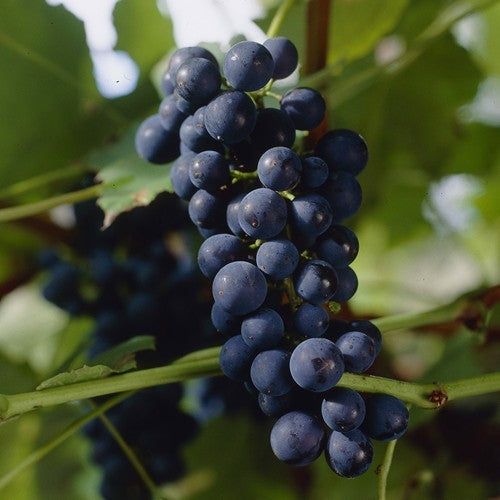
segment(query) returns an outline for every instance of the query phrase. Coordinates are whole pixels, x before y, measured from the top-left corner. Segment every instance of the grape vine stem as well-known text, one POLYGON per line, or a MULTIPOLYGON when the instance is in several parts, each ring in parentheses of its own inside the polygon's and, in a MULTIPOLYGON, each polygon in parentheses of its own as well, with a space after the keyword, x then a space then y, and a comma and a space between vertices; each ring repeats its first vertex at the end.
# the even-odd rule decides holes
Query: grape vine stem
POLYGON ((279 7, 276 12, 266 33, 267 38, 277 37, 285 18, 289 11, 293 6, 296 0, 284 0, 279 7))
MULTIPOLYGON (((72 401, 85 399, 202 377, 221 375, 218 359, 221 347, 213 347, 191 353, 165 366, 126 373, 96 380, 86 381, 39 391, 10 395, 0 395, 0 422, 36 409, 57 405, 72 401)), ((500 372, 449 382, 436 382, 428 384, 420 384, 401 381, 375 376, 345 373, 340 381, 338 386, 349 387, 362 392, 386 393, 423 408, 439 408, 449 401, 467 397, 500 391, 500 372)), ((466 311, 484 315, 485 302, 491 300, 497 287, 484 291, 468 294, 444 306, 410 315, 397 315, 378 319, 374 321, 384 334, 398 329, 412 327, 422 327, 461 320, 466 311)))

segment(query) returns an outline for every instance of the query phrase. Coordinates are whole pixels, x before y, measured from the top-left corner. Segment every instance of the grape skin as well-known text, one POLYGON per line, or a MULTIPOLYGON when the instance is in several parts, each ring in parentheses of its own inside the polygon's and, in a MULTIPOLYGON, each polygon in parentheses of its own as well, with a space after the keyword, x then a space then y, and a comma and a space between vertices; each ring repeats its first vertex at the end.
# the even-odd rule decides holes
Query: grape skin
POLYGON ((297 267, 300 258, 298 251, 293 243, 285 239, 277 239, 264 242, 259 248, 257 252, 256 259, 257 266, 271 279, 276 281, 284 279, 292 275, 297 267))
POLYGON ((270 435, 271 448, 278 459, 286 463, 297 466, 303 466, 311 463, 320 455, 323 450, 325 438, 325 433, 320 423, 316 417, 311 414, 300 411, 293 411, 280 417, 273 427, 270 435))
POLYGON ((254 238, 268 239, 277 236, 284 229, 287 219, 287 209, 285 201, 279 194, 267 188, 259 188, 252 191, 245 196, 240 203, 238 218, 239 224, 246 234, 254 238))
POLYGON ((256 266, 250 263, 241 261, 236 261, 228 264, 219 270, 214 279, 212 287, 212 291, 215 302, 230 313, 234 315, 245 315, 258 309, 263 303, 267 294, 267 283, 263 274, 256 266))
POLYGON ((353 478, 358 476, 367 471, 370 466, 373 459, 373 447, 369 439, 360 430, 356 429, 345 433, 332 431, 327 441, 325 454, 328 465, 338 474, 343 477, 353 478))
POLYGON ((290 360, 290 371, 294 380, 300 387, 313 392, 323 392, 328 390, 335 386, 340 379, 344 371, 344 364, 341 353, 337 346, 329 340, 324 338, 310 338, 300 343, 293 351, 290 360))

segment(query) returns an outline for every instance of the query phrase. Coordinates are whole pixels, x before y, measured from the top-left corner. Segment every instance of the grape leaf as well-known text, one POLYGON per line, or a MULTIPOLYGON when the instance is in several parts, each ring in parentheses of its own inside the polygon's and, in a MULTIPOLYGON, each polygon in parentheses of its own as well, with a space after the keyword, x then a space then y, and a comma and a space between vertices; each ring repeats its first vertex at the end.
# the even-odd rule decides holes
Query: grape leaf
POLYGON ((155 340, 153 336, 137 336, 121 343, 93 358, 92 362, 92 366, 87 365, 65 372, 60 373, 42 382, 36 389, 41 390, 51 387, 55 387, 104 378, 112 374, 125 372, 137 368, 135 357, 135 353, 139 351, 155 349, 155 340))
POLYGON ((90 163, 98 169, 97 178, 105 183, 102 195, 98 198, 98 203, 105 213, 104 227, 108 227, 121 212, 130 210, 135 207, 149 204, 159 193, 166 190, 172 191, 169 175, 171 164, 163 165, 153 165, 140 158, 137 153, 134 146, 134 137, 137 125, 130 128, 117 143, 97 153, 90 158, 90 163))
POLYGON ((136 368, 135 353, 146 350, 155 350, 155 336, 137 336, 127 340, 96 356, 92 360, 93 363, 106 365, 121 372, 136 368))
POLYGON ((67 372, 60 373, 40 383, 36 388, 36 390, 42 390, 50 388, 68 385, 107 377, 113 373, 117 373, 117 371, 105 365, 99 365, 91 366, 85 365, 81 367, 67 372))
POLYGON ((30 2, 29 9, 30 15, 26 16, 26 5, 15 0, 4 0, 2 4, 2 13, 0 17, 0 60, 2 64, 2 84, 0 88, 0 107, 2 114, 0 125, 0 140, 2 155, 0 166, 0 184, 4 186, 39 173, 55 169, 79 158, 91 148, 99 144, 121 121, 110 104, 98 94, 94 81, 91 62, 82 23, 63 7, 53 7, 44 2, 30 2))
POLYGON ((332 5, 332 10, 330 16, 330 47, 329 56, 331 64, 342 59, 348 61, 364 56, 373 48, 383 35, 389 32, 396 24, 400 18, 407 4, 407 0, 336 0, 332 5))

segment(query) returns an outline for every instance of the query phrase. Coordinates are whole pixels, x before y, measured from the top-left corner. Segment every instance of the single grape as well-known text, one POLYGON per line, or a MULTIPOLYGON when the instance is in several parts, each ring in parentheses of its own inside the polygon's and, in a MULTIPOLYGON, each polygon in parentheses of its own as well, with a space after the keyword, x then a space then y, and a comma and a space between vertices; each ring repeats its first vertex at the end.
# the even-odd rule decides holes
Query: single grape
POLYGON ((274 68, 274 62, 271 54, 266 47, 256 42, 250 41, 242 41, 231 47, 225 57, 223 65, 223 72, 228 82, 234 89, 248 92, 257 90, 265 86, 272 76, 274 68))
POLYGON ((312 156, 307 158, 303 159, 303 169, 302 180, 305 186, 309 188, 315 188, 319 187, 324 184, 328 177, 329 173, 328 165, 321 158, 312 156))
POLYGON ((362 191, 359 183, 354 176, 344 171, 340 171, 331 175, 318 191, 326 198, 330 205, 333 213, 333 221, 339 222, 355 214, 361 206, 362 198, 362 191))
POLYGON ((167 163, 175 159, 179 153, 179 137, 175 132, 165 129, 162 125, 159 115, 155 114, 142 122, 137 131, 135 137, 135 145, 137 153, 143 158, 149 162, 159 164, 167 163))
POLYGON ((242 322, 241 317, 235 316, 229 313, 224 309, 216 304, 213 304, 211 312, 211 320, 214 326, 217 330, 221 332, 232 336, 236 335, 240 333, 241 323, 242 322))
POLYGON ((214 139, 206 132, 201 135, 195 125, 193 116, 189 115, 182 123, 179 131, 179 135, 181 142, 181 146, 187 147, 191 151, 198 153, 208 150, 212 150, 218 152, 219 154, 224 152, 224 147, 219 142, 214 139))
POLYGON ((356 293, 358 286, 358 280, 356 275, 354 271, 349 266, 344 268, 336 269, 336 272, 338 280, 337 288, 334 295, 333 294, 332 300, 338 302, 345 302, 349 300, 356 293))
POLYGON ((250 367, 255 354, 251 348, 245 344, 241 336, 237 335, 230 338, 222 347, 220 353, 219 360, 222 372, 228 377, 234 380, 238 380, 242 381, 248 378, 250 367))
POLYGON ((174 99, 175 104, 178 110, 186 115, 190 115, 196 111, 200 106, 200 104, 194 101, 188 101, 178 93, 178 89, 174 87, 174 90, 172 94, 174 99))
POLYGON ((209 135, 206 129, 204 122, 204 117, 206 106, 201 106, 203 107, 198 108, 193 115, 193 122, 194 130, 201 136, 205 136, 209 135))
POLYGON ((325 433, 319 421, 314 415, 300 411, 293 411, 280 417, 273 427, 271 433, 270 439, 273 452, 279 460, 291 465, 300 466, 306 465, 311 463, 320 455, 324 448, 325 433))
POLYGON ((209 278, 213 278, 222 267, 231 262, 246 259, 247 252, 245 244, 238 238, 229 234, 217 234, 206 239, 200 247, 198 254, 198 264, 202 273, 209 278))
POLYGON ((288 240, 284 239, 277 239, 263 242, 258 249, 256 256, 256 261, 257 267, 273 280, 278 281, 286 278, 292 275, 298 265, 300 257, 298 252, 294 244, 288 240))
POLYGON ((204 189, 209 192, 217 194, 223 186, 227 185, 230 181, 229 168, 223 155, 215 151, 207 150, 196 155, 190 163, 189 173, 190 179, 193 185, 200 189, 204 189))
POLYGON ((329 301, 334 294, 337 286, 337 277, 334 269, 326 262, 319 260, 313 260, 305 263, 298 273, 295 279, 295 288, 298 295, 306 301, 316 305, 329 301))
POLYGON ((325 453, 327 462, 334 472, 343 477, 351 478, 359 476, 367 471, 371 464, 373 459, 373 447, 369 439, 360 430, 357 429, 344 433, 336 431, 332 431, 327 441, 325 453))
POLYGON ((199 190, 191 197, 188 208, 189 215, 193 223, 200 228, 211 229, 215 228, 223 224, 225 211, 225 203, 220 199, 205 190, 199 190))
POLYGON ((167 97, 173 93, 175 86, 175 81, 171 79, 171 74, 169 70, 169 68, 167 68, 163 73, 161 78, 160 85, 162 92, 165 97, 167 97))
POLYGON ((372 339, 362 332, 351 331, 342 335, 335 343, 342 353, 346 370, 355 373, 363 373, 373 364, 376 354, 375 349, 375 345, 372 339))
POLYGON ((385 442, 400 438, 407 431, 409 420, 409 412, 403 401, 395 397, 385 394, 375 394, 365 399, 366 411, 366 416, 363 425, 363 431, 371 438, 385 442))
POLYGON ((262 306, 267 294, 267 283, 263 274, 256 266, 247 262, 240 261, 236 261, 228 264, 218 271, 213 282, 212 291, 215 302, 231 314, 236 315, 244 315, 254 311, 262 306))
POLYGON ((318 194, 314 193, 310 193, 298 196, 292 201, 290 208, 290 220, 294 231, 298 233, 302 234, 306 237, 317 237, 326 231, 329 227, 332 221, 332 211, 328 202, 325 198, 318 194))
POLYGON ((274 70, 272 76, 273 79, 283 79, 291 75, 296 68, 298 63, 298 51, 294 44, 288 39, 284 37, 275 37, 266 40, 263 44, 270 52, 274 62, 274 70))
POLYGON ((204 104, 214 97, 219 91, 221 83, 221 77, 217 65, 207 59, 194 57, 187 60, 177 69, 175 80, 178 94, 188 101, 193 101, 202 104, 204 104))
POLYGON ((246 192, 240 194, 235 197, 228 203, 226 213, 226 221, 229 228, 232 233, 237 236, 244 236, 245 234, 239 223, 238 217, 240 204, 242 199, 246 196, 246 192))
POLYGON ((280 315, 274 309, 265 308, 257 311, 246 317, 241 324, 241 334, 245 342, 251 347, 257 351, 261 351, 276 347, 282 338, 284 333, 284 324, 280 315))
POLYGON ((252 382, 257 389, 262 393, 273 396, 280 396, 287 393, 293 388, 294 384, 290 374, 289 364, 290 356, 288 352, 280 349, 273 349, 260 352, 254 359, 252 363, 250 373, 252 382))
POLYGON ((333 430, 337 431, 346 432, 356 429, 362 424, 366 413, 365 403, 362 397, 357 391, 347 388, 335 387, 326 393, 321 406, 321 410, 324 422, 333 430))
POLYGON ((313 392, 323 392, 328 390, 335 386, 340 379, 344 371, 344 364, 341 353, 337 346, 329 340, 324 338, 310 338, 300 343, 293 351, 290 360, 290 371, 294 380, 300 387, 313 392))
POLYGON ((356 176, 365 168, 368 160, 368 151, 366 143, 362 136, 352 130, 342 129, 338 129, 327 132, 318 142, 315 148, 315 154, 326 161, 330 168, 333 172, 344 171, 356 176))
POLYGON ((245 196, 240 203, 238 218, 239 224, 246 234, 254 238, 268 239, 272 238, 279 234, 285 227, 287 218, 287 208, 286 203, 282 197, 273 190, 266 188, 259 188, 252 191, 245 196))
POLYGON ((169 62, 168 70, 170 74, 170 78, 172 82, 175 82, 175 79, 177 71, 183 63, 192 58, 202 58, 207 59, 211 62, 216 66, 218 65, 217 61, 213 54, 205 48, 197 46, 192 46, 190 47, 183 47, 176 50, 172 55, 169 62))
POLYGON ((174 192, 182 199, 188 201, 197 190, 195 186, 192 183, 189 176, 189 170, 190 164, 195 156, 195 153, 187 153, 178 157, 173 164, 170 173, 170 178, 174 192))
POLYGON ((328 262, 337 269, 346 267, 354 261, 358 254, 359 248, 359 243, 358 239, 353 231, 347 227, 337 224, 333 224, 319 239, 315 249, 320 258, 328 262))
POLYGON ((311 130, 318 126, 322 121, 325 115, 326 107, 325 101, 319 92, 311 88, 297 88, 291 90, 284 95, 280 104, 282 110, 286 112, 291 119, 296 129, 303 130, 311 130))
POLYGON ((267 394, 259 393, 258 398, 259 407, 265 415, 272 417, 278 417, 289 411, 293 408, 295 400, 295 395, 293 391, 291 391, 279 396, 272 396, 267 394))
POLYGON ((327 312, 321 307, 307 303, 303 303, 297 310, 294 315, 293 319, 295 327, 300 334, 309 337, 321 337, 327 330, 329 323, 329 317, 327 312))
POLYGON ((214 98, 206 107, 204 115, 205 126, 209 134, 215 139, 226 144, 234 144, 239 142, 246 138, 253 131, 256 120, 256 112, 255 107, 251 99, 244 93, 237 91, 227 91, 214 98))
POLYGON ((261 182, 265 187, 278 191, 284 191, 290 189, 299 182, 302 169, 302 164, 300 158, 290 149, 286 147, 275 147, 266 151, 259 160, 257 168, 259 178, 261 182))
POLYGON ((362 332, 369 336, 374 342, 375 346, 375 353, 377 357, 381 349, 382 343, 382 336, 380 330, 371 322, 367 320, 358 320, 350 323, 350 328, 346 331, 357 331, 362 332))
POLYGON ((161 101, 158 112, 162 126, 167 130, 178 131, 182 123, 186 119, 186 115, 179 110, 176 105, 175 99, 173 95, 169 95, 161 101))

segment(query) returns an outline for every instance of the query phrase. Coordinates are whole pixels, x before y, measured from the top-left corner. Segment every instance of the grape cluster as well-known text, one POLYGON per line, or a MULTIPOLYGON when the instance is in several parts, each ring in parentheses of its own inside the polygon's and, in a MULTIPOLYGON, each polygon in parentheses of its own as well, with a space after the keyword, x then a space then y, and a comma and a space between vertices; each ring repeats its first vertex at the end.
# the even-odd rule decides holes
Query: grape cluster
POLYGON ((248 40, 234 45, 225 56, 222 76, 213 55, 202 47, 181 48, 174 53, 161 82, 164 95, 158 114, 147 119, 138 130, 135 141, 138 153, 151 162, 162 163, 174 160, 170 176, 175 193, 188 203, 189 216, 205 239, 198 252, 200 271, 211 280, 214 303, 211 314, 213 325, 229 337, 220 353, 221 370, 231 379, 242 381, 249 392, 256 394, 263 413, 278 418, 271 432, 271 449, 280 460, 295 465, 308 465, 324 451, 330 468, 342 476, 355 477, 369 469, 374 451, 370 439, 390 440, 401 436, 407 429, 408 412, 402 401, 385 394, 364 398, 352 389, 336 387, 344 372, 363 373, 370 368, 381 347, 381 336, 374 324, 366 321, 348 323, 330 318, 328 311, 333 302, 345 302, 353 296, 359 283, 350 265, 357 256, 359 244, 355 233, 340 222, 356 213, 361 204, 361 187, 356 177, 366 166, 368 155, 366 143, 358 133, 343 128, 326 132, 308 153, 308 135, 324 121, 326 106, 322 95, 312 88, 295 88, 278 99, 279 107, 264 107, 264 97, 277 97, 270 89, 274 80, 288 77, 298 65, 297 50, 290 40, 280 37, 267 40, 263 45, 248 40))
MULTIPOLYGON (((180 231, 188 221, 184 211, 174 197, 165 194, 158 197, 152 204, 122 215, 107 229, 102 232, 103 215, 94 200, 75 205, 76 229, 75 254, 70 261, 51 248, 39 255, 40 265, 49 271, 41 293, 50 301, 74 315, 90 315, 95 319, 89 355, 91 361, 94 356, 127 339, 140 334, 155 335, 157 350, 138 353, 140 367, 161 365, 178 356, 207 345, 214 330, 205 318, 209 313, 209 307, 203 296, 203 285, 187 250, 190 234, 180 231)), ((194 418, 178 408, 183 392, 181 384, 172 384, 139 392, 109 411, 108 416, 155 482, 160 484, 180 478, 185 467, 181 454, 182 448, 196 433, 198 425, 194 418)), ((85 432, 93 442, 92 458, 102 469, 101 493, 105 499, 146 499, 151 497, 143 482, 107 430, 98 419, 85 427, 85 432)))

